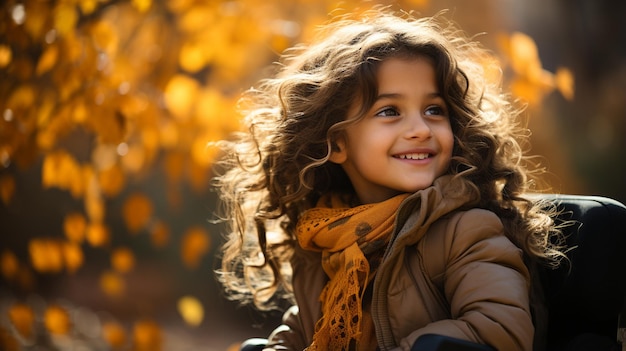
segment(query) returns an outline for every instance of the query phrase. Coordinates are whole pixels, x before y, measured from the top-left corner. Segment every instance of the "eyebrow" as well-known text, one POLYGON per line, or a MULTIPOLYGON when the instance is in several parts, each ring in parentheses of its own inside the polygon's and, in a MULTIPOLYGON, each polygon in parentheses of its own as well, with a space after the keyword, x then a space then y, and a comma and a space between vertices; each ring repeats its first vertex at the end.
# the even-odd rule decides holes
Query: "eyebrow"
MULTIPOLYGON (((376 101, 383 99, 390 98, 396 98, 404 96, 402 95, 404 94, 394 93, 384 93, 378 95, 375 100, 376 101)), ((443 99, 442 95, 438 92, 432 92, 425 95, 429 98, 439 98, 443 99)))

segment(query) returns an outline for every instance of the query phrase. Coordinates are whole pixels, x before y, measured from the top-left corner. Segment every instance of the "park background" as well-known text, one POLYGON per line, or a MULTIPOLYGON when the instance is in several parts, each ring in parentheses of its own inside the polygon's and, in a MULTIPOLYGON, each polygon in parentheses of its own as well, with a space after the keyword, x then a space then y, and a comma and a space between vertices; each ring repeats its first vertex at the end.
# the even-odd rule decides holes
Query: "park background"
POLYGON ((263 314, 224 299, 212 270, 217 267, 222 228, 213 222, 217 196, 210 186, 216 151, 206 144, 226 137, 239 128, 235 106, 239 94, 272 71, 272 64, 286 47, 310 41, 317 26, 337 15, 362 11, 378 4, 429 16, 447 8, 446 16, 493 52, 489 59, 502 65, 503 84, 528 105, 526 119, 531 131, 532 150, 547 171, 544 191, 608 196, 626 203, 626 24, 626 3, 621 1, 555 0, 419 0, 407 1, 247 0, 221 1, 217 0, 4 0, 0 6, 0 350, 233 350, 246 337, 265 336, 277 321, 278 313, 263 314))

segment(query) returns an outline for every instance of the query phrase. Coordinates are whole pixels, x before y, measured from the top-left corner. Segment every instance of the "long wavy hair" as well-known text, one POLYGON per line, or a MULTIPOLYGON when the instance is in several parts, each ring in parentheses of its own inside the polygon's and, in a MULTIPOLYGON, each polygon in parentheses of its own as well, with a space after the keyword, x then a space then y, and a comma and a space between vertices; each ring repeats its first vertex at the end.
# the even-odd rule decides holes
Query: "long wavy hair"
POLYGON ((448 108, 455 142, 448 173, 470 180, 481 192, 479 207, 493 211, 502 219, 508 237, 530 257, 554 262, 561 254, 553 239, 559 232, 544 205, 530 201, 523 196, 529 189, 531 174, 539 168, 524 155, 528 134, 518 120, 523 110, 502 92, 499 80, 490 82, 483 63, 489 56, 488 52, 441 16, 417 18, 405 13, 397 14, 378 9, 355 18, 345 17, 327 24, 313 45, 291 48, 283 56, 275 77, 261 81, 258 87, 245 93, 240 105, 247 131, 221 143, 225 156, 219 164, 221 172, 213 179, 220 193, 222 217, 228 226, 221 267, 217 273, 229 296, 242 302, 252 302, 258 309, 271 309, 281 298, 291 299, 291 273, 289 261, 297 245, 294 233, 299 214, 315 205, 321 195, 328 192, 354 192, 349 180, 341 167, 329 161, 334 139, 347 127, 346 114, 355 99, 362 102, 362 114, 371 107, 377 94, 376 74, 381 62, 392 57, 427 57, 433 62, 438 88, 448 108))

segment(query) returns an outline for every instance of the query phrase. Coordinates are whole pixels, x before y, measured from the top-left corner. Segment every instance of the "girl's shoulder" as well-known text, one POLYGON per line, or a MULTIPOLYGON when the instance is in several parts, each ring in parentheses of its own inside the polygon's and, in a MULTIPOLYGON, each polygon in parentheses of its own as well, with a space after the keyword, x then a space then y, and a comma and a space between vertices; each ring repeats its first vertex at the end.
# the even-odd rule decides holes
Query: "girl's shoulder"
MULTIPOLYGON (((503 237, 508 242, 504 234, 504 226, 502 220, 493 212, 485 209, 477 208, 471 209, 454 211, 443 217, 432 225, 430 229, 421 241, 421 246, 428 245, 430 250, 437 246, 439 250, 454 251, 460 251, 465 250, 474 245, 481 242, 490 240, 501 241, 503 237)), ((446 254, 450 255, 451 251, 446 254)))

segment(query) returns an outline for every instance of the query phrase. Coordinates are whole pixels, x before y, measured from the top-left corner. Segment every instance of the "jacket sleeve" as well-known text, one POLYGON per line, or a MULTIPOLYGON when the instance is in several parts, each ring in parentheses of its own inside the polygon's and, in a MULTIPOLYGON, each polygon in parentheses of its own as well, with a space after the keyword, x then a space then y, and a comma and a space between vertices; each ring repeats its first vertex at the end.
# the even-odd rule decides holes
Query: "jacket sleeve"
MULTIPOLYGON (((475 209, 455 215, 448 223, 443 234, 433 238, 427 237, 423 243, 422 254, 435 256, 434 261, 439 260, 444 272, 427 272, 441 289, 444 296, 449 305, 451 318, 433 322, 413 333, 401 342, 402 348, 410 347, 407 340, 412 342, 422 335, 431 333, 445 335, 490 345, 498 350, 532 350, 534 331, 529 304, 529 273, 524 263, 522 252, 503 233, 503 226, 499 218, 493 213, 485 210, 475 209)), ((431 260, 431 266, 425 263, 427 271, 438 264, 433 265, 431 260)))
POLYGON ((269 335, 267 347, 263 350, 267 351, 292 350, 304 350, 307 345, 306 341, 304 338, 303 326, 301 322, 297 305, 294 305, 285 312, 283 316, 282 324, 269 335))
POLYGON ((268 347, 264 350, 281 350, 300 351, 308 347, 312 339, 315 325, 321 314, 319 297, 327 279, 321 265, 321 256, 318 252, 305 251, 298 247, 292 259, 292 278, 294 294, 296 304, 287 310, 283 316, 282 324, 274 330, 268 339, 268 347))

